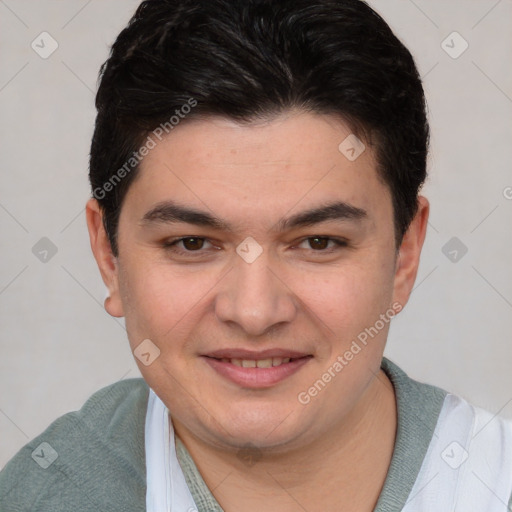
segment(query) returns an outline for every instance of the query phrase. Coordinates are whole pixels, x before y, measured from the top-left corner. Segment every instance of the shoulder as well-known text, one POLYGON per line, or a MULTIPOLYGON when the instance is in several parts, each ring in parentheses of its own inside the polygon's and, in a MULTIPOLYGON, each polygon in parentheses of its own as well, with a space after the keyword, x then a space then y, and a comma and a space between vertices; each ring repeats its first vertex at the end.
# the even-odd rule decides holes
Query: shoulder
POLYGON ((389 360, 384 360, 382 366, 395 388, 399 422, 394 457, 390 466, 407 466, 407 472, 400 474, 400 482, 393 482, 392 489, 398 489, 405 479, 409 479, 407 505, 402 510, 430 510, 433 503, 456 503, 466 510, 506 511, 512 508, 512 421, 473 405, 461 397, 434 386, 411 379, 402 370, 389 360))
POLYGON ((13 512, 33 510, 57 512, 67 510, 83 511, 104 510, 145 510, 145 467, 144 428, 149 389, 143 378, 121 381, 102 389, 91 396, 79 411, 68 413, 54 421, 44 432, 22 448, 0 473, 0 511, 13 512))

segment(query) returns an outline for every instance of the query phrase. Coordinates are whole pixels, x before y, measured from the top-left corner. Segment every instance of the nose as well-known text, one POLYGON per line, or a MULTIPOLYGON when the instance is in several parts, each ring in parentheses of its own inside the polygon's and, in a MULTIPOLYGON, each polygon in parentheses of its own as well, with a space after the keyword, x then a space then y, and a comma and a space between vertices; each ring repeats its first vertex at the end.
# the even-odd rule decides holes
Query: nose
POLYGON ((254 262, 248 263, 241 258, 235 259, 235 266, 219 284, 219 288, 215 302, 215 312, 218 319, 229 324, 236 324, 249 336, 260 336, 271 331, 280 324, 290 323, 296 317, 298 301, 294 300, 293 290, 280 278, 277 266, 271 267, 272 263, 264 251, 254 262))

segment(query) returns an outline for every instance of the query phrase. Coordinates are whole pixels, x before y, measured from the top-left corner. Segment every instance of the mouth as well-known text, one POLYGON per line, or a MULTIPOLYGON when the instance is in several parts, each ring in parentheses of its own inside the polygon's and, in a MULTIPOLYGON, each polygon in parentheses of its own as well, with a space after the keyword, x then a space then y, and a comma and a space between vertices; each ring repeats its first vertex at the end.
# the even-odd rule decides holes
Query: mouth
POLYGON ((249 388, 263 388, 272 386, 293 375, 314 357, 310 354, 304 354, 282 350, 266 351, 258 353, 243 351, 220 351, 202 357, 206 362, 217 374, 242 387, 249 388))
MULTIPOLYGON (((225 363, 229 363, 236 366, 246 368, 268 368, 280 366, 283 364, 286 364, 303 358, 301 357, 296 358, 284 357, 271 357, 273 358, 257 359, 226 358, 212 358, 225 363)), ((302 356, 305 357, 312 357, 310 356, 302 356)))

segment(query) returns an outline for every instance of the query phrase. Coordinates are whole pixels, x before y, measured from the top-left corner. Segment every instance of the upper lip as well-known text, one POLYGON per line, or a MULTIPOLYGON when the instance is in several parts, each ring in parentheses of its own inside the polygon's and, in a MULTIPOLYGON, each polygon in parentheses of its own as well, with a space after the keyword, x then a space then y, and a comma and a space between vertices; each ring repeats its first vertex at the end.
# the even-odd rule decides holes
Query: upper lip
POLYGON ((263 350, 264 351, 253 351, 242 349, 235 349, 225 348, 204 354, 204 356, 220 359, 224 358, 231 359, 259 360, 277 357, 286 358, 299 358, 311 355, 306 353, 279 348, 263 350))

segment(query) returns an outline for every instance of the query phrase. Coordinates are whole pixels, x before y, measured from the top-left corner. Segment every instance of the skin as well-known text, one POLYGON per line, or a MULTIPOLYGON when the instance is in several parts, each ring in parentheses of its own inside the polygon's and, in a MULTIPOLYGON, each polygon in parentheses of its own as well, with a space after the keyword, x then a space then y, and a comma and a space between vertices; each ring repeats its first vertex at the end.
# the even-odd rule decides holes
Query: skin
POLYGON ((210 489, 226 512, 241 510, 308 511, 373 510, 386 476, 393 450, 396 431, 396 407, 393 387, 380 367, 389 323, 307 404, 299 403, 298 394, 308 390, 350 346, 353 340, 396 303, 405 306, 415 281, 428 218, 428 200, 418 197, 418 211, 399 247, 395 246, 391 192, 377 174, 374 154, 370 146, 352 163, 337 148, 351 131, 345 123, 331 116, 293 111, 263 122, 242 125, 220 117, 183 122, 147 155, 122 204, 118 232, 119 255, 114 258, 102 224, 100 207, 95 199, 88 201, 86 211, 92 249, 110 296, 105 307, 112 316, 125 316, 131 350, 148 338, 160 349, 160 355, 148 367, 137 361, 143 377, 169 408, 176 434, 183 441, 210 489), (258 390, 237 385, 214 371, 201 355, 222 348, 266 349, 275 347, 297 350, 313 356, 299 371, 273 386, 258 390), (232 231, 184 223, 142 222, 145 213, 166 199, 206 212, 230 224, 232 231), (284 231, 275 230, 279 220, 307 210, 340 201, 366 211, 364 218, 332 220, 284 231), (235 250, 246 237, 253 237, 264 251, 253 263, 246 263, 235 250), (181 255, 164 246, 164 242, 185 236, 205 238, 203 246, 195 240, 173 246, 181 255), (346 241, 344 246, 318 244, 311 240, 317 235, 346 241), (257 463, 247 464, 239 455, 249 442, 257 463))

